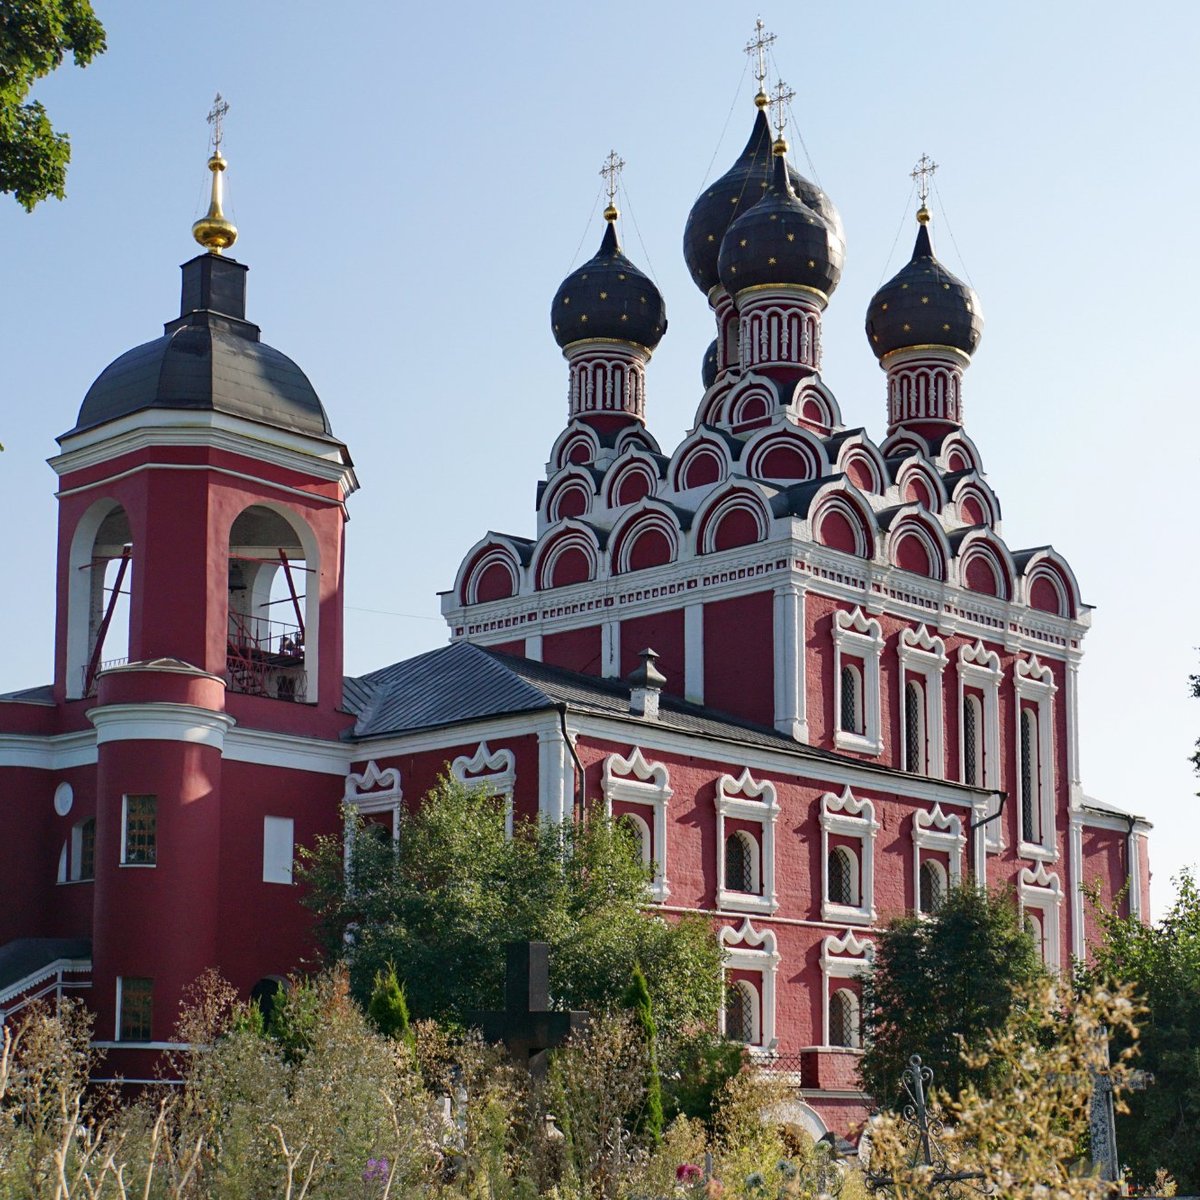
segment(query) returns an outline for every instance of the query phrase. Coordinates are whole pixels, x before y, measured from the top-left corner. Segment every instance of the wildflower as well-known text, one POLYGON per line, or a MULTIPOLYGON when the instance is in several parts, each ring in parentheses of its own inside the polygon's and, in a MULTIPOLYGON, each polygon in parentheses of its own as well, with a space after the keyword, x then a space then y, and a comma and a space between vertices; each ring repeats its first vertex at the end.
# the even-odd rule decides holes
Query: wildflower
POLYGON ((362 1176, 363 1182, 386 1182, 390 1175, 390 1164, 386 1157, 369 1158, 362 1176))
POLYGON ((676 1171, 676 1181, 680 1183, 689 1184, 699 1182, 702 1176, 702 1171, 700 1167, 694 1164, 687 1163, 678 1165, 676 1171))

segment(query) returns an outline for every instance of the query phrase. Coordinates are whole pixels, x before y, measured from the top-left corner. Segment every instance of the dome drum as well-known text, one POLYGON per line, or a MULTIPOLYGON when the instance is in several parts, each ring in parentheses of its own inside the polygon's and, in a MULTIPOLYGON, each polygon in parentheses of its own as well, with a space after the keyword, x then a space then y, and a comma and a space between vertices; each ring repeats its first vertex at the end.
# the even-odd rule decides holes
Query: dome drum
POLYGON ((571 343, 563 350, 569 364, 569 419, 628 418, 645 423, 645 367, 651 356, 649 350, 636 344, 610 339, 588 339, 571 343))
POLYGON ((768 286, 749 289, 739 295, 739 345, 740 365, 744 371, 777 367, 799 367, 819 372, 821 355, 821 313, 826 305, 824 296, 812 290, 768 286))

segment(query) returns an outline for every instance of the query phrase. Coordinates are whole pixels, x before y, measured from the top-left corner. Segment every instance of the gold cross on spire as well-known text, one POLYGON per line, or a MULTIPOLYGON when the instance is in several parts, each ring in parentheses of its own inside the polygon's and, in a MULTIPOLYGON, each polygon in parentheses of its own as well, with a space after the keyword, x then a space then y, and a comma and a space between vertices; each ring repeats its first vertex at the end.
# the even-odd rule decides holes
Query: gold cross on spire
POLYGON ((606 220, 611 222, 616 220, 619 214, 615 204, 615 197, 618 189, 620 176, 625 164, 614 149, 609 152, 599 173, 604 178, 608 196, 608 205, 604 214, 606 220))
POLYGON ((776 35, 765 31, 764 23, 760 16, 755 23, 755 37, 745 45, 745 53, 755 59, 754 74, 758 84, 756 102, 761 98, 764 102, 757 106, 765 107, 766 94, 764 84, 767 73, 766 52, 776 39, 776 35))
POLYGON ((796 93, 781 79, 777 82, 772 94, 770 102, 773 110, 776 133, 776 139, 773 146, 773 153, 777 155, 786 154, 788 147, 783 133, 787 123, 788 108, 796 93))
POLYGON ((207 116, 207 121, 213 128, 212 138, 214 155, 219 155, 223 136, 223 120, 230 107, 218 91, 215 97, 212 107, 207 116))
POLYGON ((911 179, 918 181, 918 194, 921 208, 926 209, 929 192, 929 180, 939 167, 931 158, 923 152, 918 162, 910 174, 911 179))

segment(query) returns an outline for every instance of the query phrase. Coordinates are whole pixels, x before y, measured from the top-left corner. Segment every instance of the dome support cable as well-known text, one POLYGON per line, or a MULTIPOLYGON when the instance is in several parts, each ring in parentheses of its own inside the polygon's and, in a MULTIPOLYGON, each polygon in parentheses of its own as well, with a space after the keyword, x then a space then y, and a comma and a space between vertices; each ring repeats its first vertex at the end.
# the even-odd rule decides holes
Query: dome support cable
POLYGON ((974 289, 974 283, 964 258, 954 235, 948 216, 947 208, 934 181, 934 189, 942 219, 945 224, 964 274, 970 286, 974 289))

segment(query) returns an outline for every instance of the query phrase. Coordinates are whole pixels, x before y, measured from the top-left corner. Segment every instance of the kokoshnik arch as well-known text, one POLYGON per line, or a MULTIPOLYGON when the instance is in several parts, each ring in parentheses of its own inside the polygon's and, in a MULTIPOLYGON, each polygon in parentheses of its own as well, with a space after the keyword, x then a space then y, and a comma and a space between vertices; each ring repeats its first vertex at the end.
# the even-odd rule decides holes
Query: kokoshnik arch
POLYGON ((1086 796, 1079 771, 1077 670, 1091 617, 1069 564, 1050 545, 1011 550, 1000 534, 1000 506, 964 422, 964 379, 983 333, 979 298, 935 257, 924 179, 912 258, 870 301, 865 332, 886 379, 884 439, 848 425, 821 373, 821 319, 842 275, 845 235, 833 201, 790 165, 781 113, 772 132, 760 54, 754 120, 743 152, 695 201, 684 229, 684 258, 715 319, 692 431, 668 454, 649 432, 646 369, 668 325, 663 295, 621 249, 614 155, 601 246, 553 295, 550 328, 567 362, 567 418, 537 489, 534 536, 487 533, 467 554, 442 603, 450 644, 356 678, 342 677, 343 553, 347 498, 358 487, 349 453, 300 367, 264 343, 246 311, 246 267, 223 254, 237 237, 220 204, 225 161, 214 139, 212 206, 193 230, 204 251, 183 266, 180 316, 100 372, 52 463, 60 482, 54 683, 0 695, 0 878, 0 1011, 12 1015, 36 996, 74 990, 87 997, 114 1071, 147 1079, 170 1040, 182 990, 213 965, 246 993, 269 993, 310 951, 310 923, 291 885, 294 848, 338 829, 343 801, 402 838, 405 813, 444 772, 504 796, 512 820, 568 820, 593 803, 628 821, 654 874, 651 909, 710 915, 727 959, 723 1026, 764 1068, 788 1071, 796 1118, 815 1132, 848 1130, 867 1110, 856 1084, 858 995, 876 931, 893 914, 934 909, 952 883, 1010 884, 1049 964, 1084 955, 1092 928, 1080 887, 1095 880, 1135 914, 1147 911, 1147 821, 1086 796))

